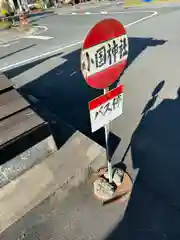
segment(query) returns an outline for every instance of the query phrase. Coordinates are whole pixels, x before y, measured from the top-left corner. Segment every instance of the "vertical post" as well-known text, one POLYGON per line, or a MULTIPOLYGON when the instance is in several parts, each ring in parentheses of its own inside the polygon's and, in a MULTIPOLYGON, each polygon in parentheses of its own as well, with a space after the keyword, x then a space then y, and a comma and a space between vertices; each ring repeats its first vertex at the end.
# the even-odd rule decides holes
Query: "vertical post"
POLYGON ((20 0, 17 0, 18 5, 20 13, 22 13, 23 9, 22 8, 22 4, 20 0))
MULTIPOLYGON (((109 183, 112 183, 112 165, 109 152, 109 141, 110 127, 110 123, 106 124, 104 127, 105 131, 105 135, 106 149, 106 155, 108 166, 108 175, 109 183)), ((104 94, 108 93, 109 89, 110 88, 106 88, 105 90, 104 88, 104 94)))

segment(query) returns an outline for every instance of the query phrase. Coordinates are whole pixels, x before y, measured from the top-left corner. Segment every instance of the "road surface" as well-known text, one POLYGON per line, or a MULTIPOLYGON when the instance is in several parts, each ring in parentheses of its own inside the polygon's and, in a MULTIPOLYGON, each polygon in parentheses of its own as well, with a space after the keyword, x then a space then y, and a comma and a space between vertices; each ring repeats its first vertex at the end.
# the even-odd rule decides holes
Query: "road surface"
MULTIPOLYGON (((22 39, 10 46, 0 48, 1 57, 0 62, 1 70, 9 76, 20 90, 27 95, 33 95, 43 108, 47 108, 51 113, 65 120, 84 133, 90 135, 89 117, 87 106, 88 101, 99 95, 102 91, 96 91, 87 87, 80 73, 80 66, 79 62, 81 43, 90 28, 98 21, 105 18, 113 17, 120 20, 127 28, 130 44, 129 65, 119 80, 125 84, 124 103, 124 112, 122 116, 114 121, 112 125, 112 132, 121 139, 112 159, 114 163, 121 160, 127 148, 132 135, 141 118, 143 110, 151 98, 151 94, 157 85, 163 80, 164 84, 155 103, 154 107, 165 98, 176 98, 179 85, 180 70, 179 65, 180 39, 178 23, 180 19, 180 7, 168 8, 125 10, 121 8, 121 4, 111 5, 98 8, 89 8, 84 11, 68 12, 64 13, 60 10, 59 14, 39 19, 34 19, 40 26, 45 26, 47 31, 41 33, 41 37, 22 39), (42 36, 48 36, 45 41, 42 36)), ((102 209, 86 189, 82 188, 79 192, 72 193, 64 203, 59 204, 56 196, 49 199, 11 227, 0 239, 51 239, 55 240, 64 239, 73 240, 82 239, 105 239, 122 218, 124 208, 119 205, 112 205, 102 209)), ((130 221, 133 235, 137 234, 137 238, 122 238, 123 239, 174 239, 179 239, 178 213, 168 207, 153 195, 149 189, 140 184, 136 186, 135 208, 130 214, 130 221), (142 233, 141 238, 137 233, 142 233), (144 227, 141 232, 140 226, 144 227)), ((129 151, 125 160, 130 168, 131 162, 131 155, 129 151)), ((106 239, 120 239, 122 234, 117 235, 116 229, 113 236, 106 239)), ((163 126, 165 118, 158 117, 159 125, 163 126)), ((99 133, 92 136, 98 141, 103 136, 99 133)), ((174 117, 172 113, 167 110, 167 115, 174 117)), ((178 129, 177 125, 173 124, 172 129, 178 129)), ((163 149, 169 150, 166 144, 163 149)), ((174 139, 170 138, 172 145, 174 139)), ((163 133, 168 129, 162 129, 163 133)), ((156 143, 155 148, 160 147, 156 143)))

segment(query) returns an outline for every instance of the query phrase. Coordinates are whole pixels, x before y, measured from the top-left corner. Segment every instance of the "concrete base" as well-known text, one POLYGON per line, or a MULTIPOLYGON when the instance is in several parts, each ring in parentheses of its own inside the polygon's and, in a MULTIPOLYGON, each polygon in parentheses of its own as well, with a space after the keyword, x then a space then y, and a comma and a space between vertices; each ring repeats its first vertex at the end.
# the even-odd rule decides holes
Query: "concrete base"
MULTIPOLYGON (((113 174, 112 179, 116 186, 120 186, 121 185, 123 180, 124 172, 122 169, 118 168, 114 168, 113 170, 113 174)), ((104 176, 107 180, 108 178, 108 172, 107 170, 104 174, 104 176)))
POLYGON ((108 178, 107 168, 103 168, 98 172, 94 176, 93 182, 94 192, 95 196, 104 203, 109 203, 118 200, 122 202, 128 200, 131 192, 132 186, 132 182, 130 176, 125 172, 121 169, 115 168, 113 170, 113 183, 109 183, 108 178))
POLYGON ((108 200, 112 198, 115 192, 115 187, 111 184, 105 179, 101 177, 99 178, 95 181, 93 185, 94 185, 94 193, 99 199, 105 201, 103 200, 108 200))

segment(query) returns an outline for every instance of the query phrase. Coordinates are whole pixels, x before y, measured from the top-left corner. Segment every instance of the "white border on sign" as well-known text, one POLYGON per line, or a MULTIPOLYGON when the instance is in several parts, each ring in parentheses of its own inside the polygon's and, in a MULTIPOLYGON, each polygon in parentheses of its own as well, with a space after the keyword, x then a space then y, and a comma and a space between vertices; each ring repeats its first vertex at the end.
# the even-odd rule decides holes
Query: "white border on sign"
POLYGON ((91 128, 92 132, 94 132, 96 131, 105 125, 108 124, 115 119, 121 115, 122 115, 123 111, 123 93, 118 94, 118 95, 92 110, 88 111, 90 112, 90 116, 91 128), (107 113, 104 113, 104 111, 107 106, 107 103, 112 109, 113 102, 116 97, 116 100, 119 96, 119 104, 117 108, 110 110, 112 111, 107 111, 107 113))

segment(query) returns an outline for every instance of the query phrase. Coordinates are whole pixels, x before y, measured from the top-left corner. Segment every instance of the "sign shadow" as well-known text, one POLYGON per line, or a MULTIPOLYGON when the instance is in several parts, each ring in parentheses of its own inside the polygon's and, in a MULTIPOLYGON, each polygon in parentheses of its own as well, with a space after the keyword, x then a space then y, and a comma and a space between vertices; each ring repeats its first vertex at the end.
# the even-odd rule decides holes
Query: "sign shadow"
POLYGON ((148 47, 155 47, 160 46, 166 43, 168 41, 160 39, 155 39, 151 37, 149 38, 129 37, 129 51, 127 67, 125 68, 128 68, 133 62, 137 57, 138 56, 148 47))
MULTIPOLYGON (((69 127, 70 125, 74 130, 78 130, 86 135, 101 145, 105 147, 104 132, 103 128, 94 133, 91 133, 90 119, 89 118, 88 102, 100 95, 103 94, 103 90, 98 90, 88 87, 80 71, 80 49, 76 50, 76 51, 59 56, 67 61, 43 75, 42 75, 33 81, 26 84, 19 89, 20 93, 28 99, 33 104, 36 111, 44 118, 51 123, 53 122, 53 126, 55 129, 54 134, 60 147, 63 144, 66 138, 65 130, 62 134, 61 122, 67 123, 69 127), (32 101, 29 97, 30 96, 37 100, 36 102, 32 101)), ((139 56, 148 46, 156 46, 159 44, 163 44, 164 42, 150 38, 130 38, 130 43, 132 46, 130 49, 130 55, 129 64, 131 64, 135 58, 139 56)), ((50 60, 51 57, 57 57, 57 62, 59 57, 58 54, 45 58, 36 62, 31 63, 6 72, 6 75, 10 77, 14 77, 37 65, 50 60)), ((111 156, 121 140, 116 136, 112 132, 110 139, 110 144, 112 145, 111 156)), ((71 133, 72 128, 69 132, 71 133)))

